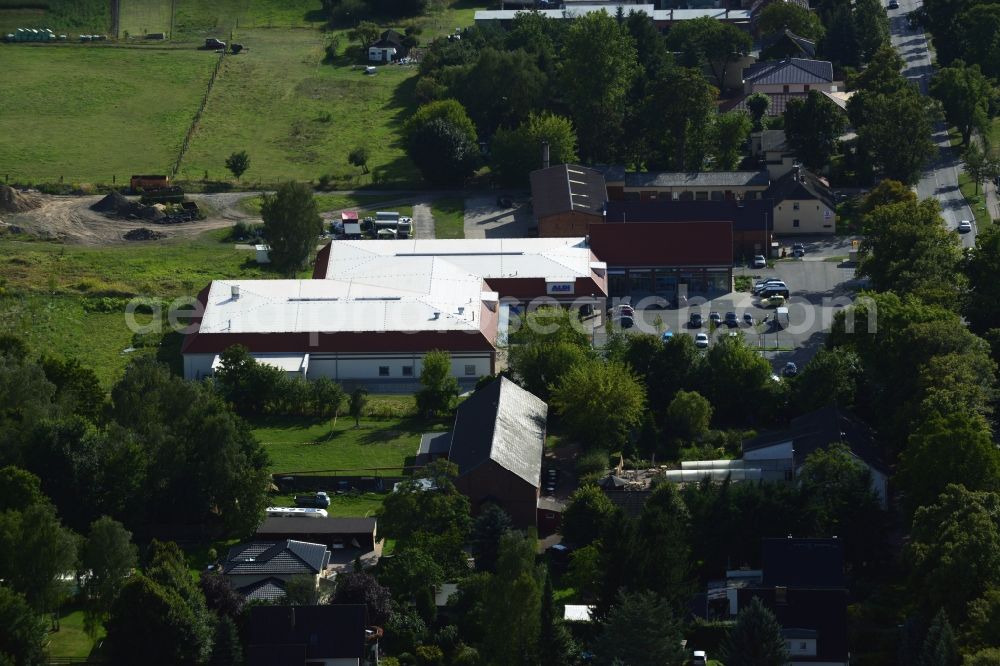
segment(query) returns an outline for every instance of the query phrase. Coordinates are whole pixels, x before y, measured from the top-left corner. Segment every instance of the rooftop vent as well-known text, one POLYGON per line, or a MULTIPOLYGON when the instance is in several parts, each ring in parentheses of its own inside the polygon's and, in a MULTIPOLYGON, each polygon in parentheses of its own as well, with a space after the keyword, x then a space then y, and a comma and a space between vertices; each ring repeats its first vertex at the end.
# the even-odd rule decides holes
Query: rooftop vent
POLYGON ((240 286, 235 284, 231 286, 231 296, 233 300, 237 300, 240 296, 240 286))
POLYGON ((441 313, 436 311, 432 313, 431 320, 435 321, 439 319, 441 313))

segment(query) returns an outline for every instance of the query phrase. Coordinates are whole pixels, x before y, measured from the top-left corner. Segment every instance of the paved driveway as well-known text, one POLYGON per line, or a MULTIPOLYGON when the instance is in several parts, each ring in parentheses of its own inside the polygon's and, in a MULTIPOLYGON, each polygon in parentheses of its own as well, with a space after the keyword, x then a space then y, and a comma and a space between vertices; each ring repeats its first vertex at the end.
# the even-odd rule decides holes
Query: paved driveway
POLYGON ((528 236, 530 228, 535 224, 526 199, 514 199, 512 208, 497 206, 497 198, 493 196, 469 198, 465 201, 464 229, 466 238, 522 238, 528 236))

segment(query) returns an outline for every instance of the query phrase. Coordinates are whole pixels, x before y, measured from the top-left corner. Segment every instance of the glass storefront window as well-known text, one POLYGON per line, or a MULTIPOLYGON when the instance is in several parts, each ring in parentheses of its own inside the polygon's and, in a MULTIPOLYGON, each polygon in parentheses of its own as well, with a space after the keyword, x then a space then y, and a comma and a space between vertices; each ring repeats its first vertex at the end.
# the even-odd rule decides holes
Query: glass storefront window
POLYGON ((651 270, 647 269, 640 269, 636 270, 629 270, 629 288, 631 294, 635 294, 648 293, 652 291, 651 286, 651 270))
POLYGON ((628 285, 625 273, 622 269, 621 271, 608 271, 608 281, 609 295, 613 297, 616 296, 623 296, 628 294, 628 285))
POLYGON ((667 297, 672 297, 676 294, 677 284, 677 278, 674 272, 668 269, 657 269, 655 273, 655 291, 657 295, 667 297))

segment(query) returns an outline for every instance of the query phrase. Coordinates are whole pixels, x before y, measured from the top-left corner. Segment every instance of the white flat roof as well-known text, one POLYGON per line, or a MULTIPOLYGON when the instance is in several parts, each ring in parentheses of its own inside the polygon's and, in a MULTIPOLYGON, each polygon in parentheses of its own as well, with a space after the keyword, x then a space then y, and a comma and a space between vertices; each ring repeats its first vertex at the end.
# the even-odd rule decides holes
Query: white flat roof
POLYGON ((326 274, 328 279, 341 279, 372 275, 397 262, 418 259, 432 260, 426 267, 450 264, 457 270, 483 279, 496 278, 558 278, 562 281, 572 281, 579 277, 590 277, 593 269, 591 253, 583 237, 575 238, 449 239, 365 240, 342 240, 331 243, 326 274))
POLYGON ((590 622, 592 620, 591 616, 595 606, 589 605, 574 605, 566 604, 564 612, 564 621, 590 622))
MULTIPOLYGON (((253 353, 252 356, 258 363, 279 369, 285 372, 292 372, 296 373, 308 370, 309 360, 309 353, 290 354, 270 353, 253 353)), ((221 365, 221 355, 216 355, 211 366, 213 371, 217 370, 221 365)))

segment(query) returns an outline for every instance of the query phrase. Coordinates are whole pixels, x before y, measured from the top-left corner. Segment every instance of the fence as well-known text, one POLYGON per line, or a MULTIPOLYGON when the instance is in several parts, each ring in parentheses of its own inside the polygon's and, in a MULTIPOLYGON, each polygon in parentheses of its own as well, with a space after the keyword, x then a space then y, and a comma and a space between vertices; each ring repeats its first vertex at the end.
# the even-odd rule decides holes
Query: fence
POLYGON ((184 157, 189 146, 190 141, 199 124, 203 112, 206 106, 219 72, 223 64, 225 57, 225 48, 219 56, 215 67, 207 85, 206 91, 184 139, 178 155, 171 169, 171 176, 176 176, 179 170, 180 165, 184 157))

